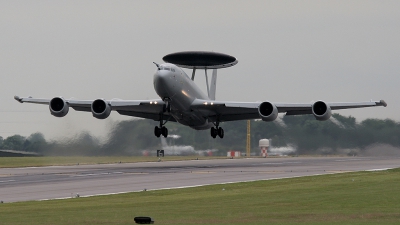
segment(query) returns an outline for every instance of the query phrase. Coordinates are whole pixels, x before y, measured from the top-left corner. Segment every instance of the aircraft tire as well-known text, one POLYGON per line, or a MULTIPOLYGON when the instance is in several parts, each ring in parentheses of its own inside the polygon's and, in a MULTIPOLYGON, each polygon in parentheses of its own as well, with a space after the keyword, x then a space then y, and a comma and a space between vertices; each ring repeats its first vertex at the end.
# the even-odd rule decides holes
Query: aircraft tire
POLYGON ((222 139, 224 136, 224 131, 220 126, 217 131, 218 132, 218 136, 222 139))
POLYGON ((161 129, 161 133, 166 139, 168 135, 168 129, 167 128, 163 126, 161 129))
POLYGON ((216 128, 212 127, 210 131, 211 131, 211 136, 214 138, 216 138, 217 134, 218 133, 216 128))
POLYGON ((156 137, 160 137, 161 135, 161 129, 159 127, 155 126, 154 130, 154 134, 156 137))

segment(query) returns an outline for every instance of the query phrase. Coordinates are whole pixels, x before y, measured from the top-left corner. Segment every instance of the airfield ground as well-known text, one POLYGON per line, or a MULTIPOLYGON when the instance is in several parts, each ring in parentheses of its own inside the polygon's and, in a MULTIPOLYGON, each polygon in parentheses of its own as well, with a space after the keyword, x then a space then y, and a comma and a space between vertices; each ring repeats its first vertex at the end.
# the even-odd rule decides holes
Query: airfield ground
MULTIPOLYGON (((47 156, 45 157, 0 157, 0 168, 32 167, 51 166, 56 166, 83 165, 101 164, 120 163, 150 162, 155 162, 159 159, 155 156, 111 156, 89 157, 82 156, 70 157, 66 156, 52 157, 47 156)), ((228 157, 220 157, 190 156, 167 156, 167 157, 160 158, 164 161, 173 161, 201 159, 224 159, 228 157)))
POLYGON ((217 185, 180 189, 151 191, 105 196, 59 200, 20 202, 0 204, 0 223, 5 225, 26 224, 134 224, 133 218, 137 216, 150 216, 155 220, 155 224, 400 224, 400 196, 398 192, 400 188, 400 169, 370 172, 357 172, 263 181, 217 185))

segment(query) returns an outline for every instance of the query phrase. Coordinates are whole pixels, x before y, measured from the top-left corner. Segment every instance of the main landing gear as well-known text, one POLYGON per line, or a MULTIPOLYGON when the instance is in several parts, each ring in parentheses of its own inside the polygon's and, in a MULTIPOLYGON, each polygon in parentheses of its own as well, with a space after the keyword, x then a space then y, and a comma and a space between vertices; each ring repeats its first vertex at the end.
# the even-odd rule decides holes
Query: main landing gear
POLYGON ((160 125, 160 127, 156 126, 155 125, 154 132, 154 133, 156 137, 160 137, 162 134, 166 139, 168 135, 168 129, 164 126, 160 125))
POLYGON ((215 138, 218 136, 222 139, 224 136, 224 131, 220 126, 219 128, 219 123, 217 122, 215 127, 212 127, 211 130, 211 135, 214 139, 215 138))
POLYGON ((163 111, 164 112, 160 113, 160 126, 155 126, 154 131, 154 133, 156 137, 160 137, 161 135, 167 138, 168 134, 168 130, 164 125, 168 122, 168 118, 164 123, 163 120, 163 113, 170 112, 171 112, 171 107, 170 102, 168 99, 164 99, 165 103, 163 106, 163 111))

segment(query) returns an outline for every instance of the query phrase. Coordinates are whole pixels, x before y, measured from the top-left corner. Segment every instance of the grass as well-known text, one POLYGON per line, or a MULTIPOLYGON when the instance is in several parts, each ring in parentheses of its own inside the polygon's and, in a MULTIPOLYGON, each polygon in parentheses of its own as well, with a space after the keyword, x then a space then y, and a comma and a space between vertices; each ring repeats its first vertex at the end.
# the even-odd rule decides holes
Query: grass
POLYGON ((339 174, 254 182, 217 185, 183 189, 151 191, 105 196, 59 200, 10 203, 0 204, 0 224, 8 225, 17 224, 134 224, 133 220, 134 216, 150 216, 155 220, 155 224, 300 224, 400 224, 400 169, 386 171, 345 173, 339 174))
MULTIPOLYGON (((100 164, 117 163, 121 162, 123 163, 146 162, 153 162, 159 159, 155 156, 115 156, 93 157, 71 157, 62 156, 58 157, 0 157, 0 168, 23 167, 31 167, 68 165, 87 164, 100 164)), ((227 158, 225 157, 216 157, 194 156, 167 156, 162 158, 163 161, 192 160, 191 159, 206 159, 227 158)))

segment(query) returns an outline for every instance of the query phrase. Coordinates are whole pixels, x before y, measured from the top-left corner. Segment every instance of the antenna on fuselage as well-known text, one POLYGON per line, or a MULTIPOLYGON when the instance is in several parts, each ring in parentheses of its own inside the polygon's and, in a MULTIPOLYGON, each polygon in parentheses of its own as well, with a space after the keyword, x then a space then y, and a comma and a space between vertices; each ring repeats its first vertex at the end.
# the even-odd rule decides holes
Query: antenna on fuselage
MULTIPOLYGON (((207 88, 207 94, 209 98, 210 96, 209 84, 208 80, 207 69, 205 69, 206 84, 207 88)), ((215 100, 214 98, 213 100, 215 100)))
POLYGON ((157 67, 159 71, 160 69, 160 65, 155 62, 153 62, 157 67))
POLYGON ((207 90, 208 97, 213 100, 215 100, 216 91, 217 69, 225 68, 233 66, 237 64, 238 62, 235 57, 221 53, 200 51, 188 51, 186 52, 178 52, 166 55, 162 58, 165 62, 174 64, 180 67, 189 69, 193 69, 192 74, 192 80, 194 80, 195 76, 196 69, 204 69, 206 78, 207 90), (213 73, 211 81, 211 85, 209 85, 207 71, 207 69, 213 69, 213 73))
POLYGON ((209 97, 211 100, 215 100, 216 98, 216 90, 217 74, 217 69, 213 69, 213 71, 212 75, 210 88, 209 97))
POLYGON ((208 96, 211 100, 215 100, 216 98, 216 89, 217 73, 217 69, 213 69, 211 81, 211 84, 209 85, 207 70, 206 68, 205 70, 206 84, 207 88, 207 92, 208 96))
POLYGON ((192 73, 192 78, 191 78, 194 82, 196 68, 194 66, 192 73))
MULTIPOLYGON (((215 100, 216 94, 216 87, 217 73, 217 69, 213 69, 211 81, 211 84, 209 85, 207 70, 207 68, 205 68, 205 75, 206 81, 207 93, 208 97, 212 100, 215 100)), ((193 68, 192 76, 192 80, 194 80, 196 68, 193 68)))

